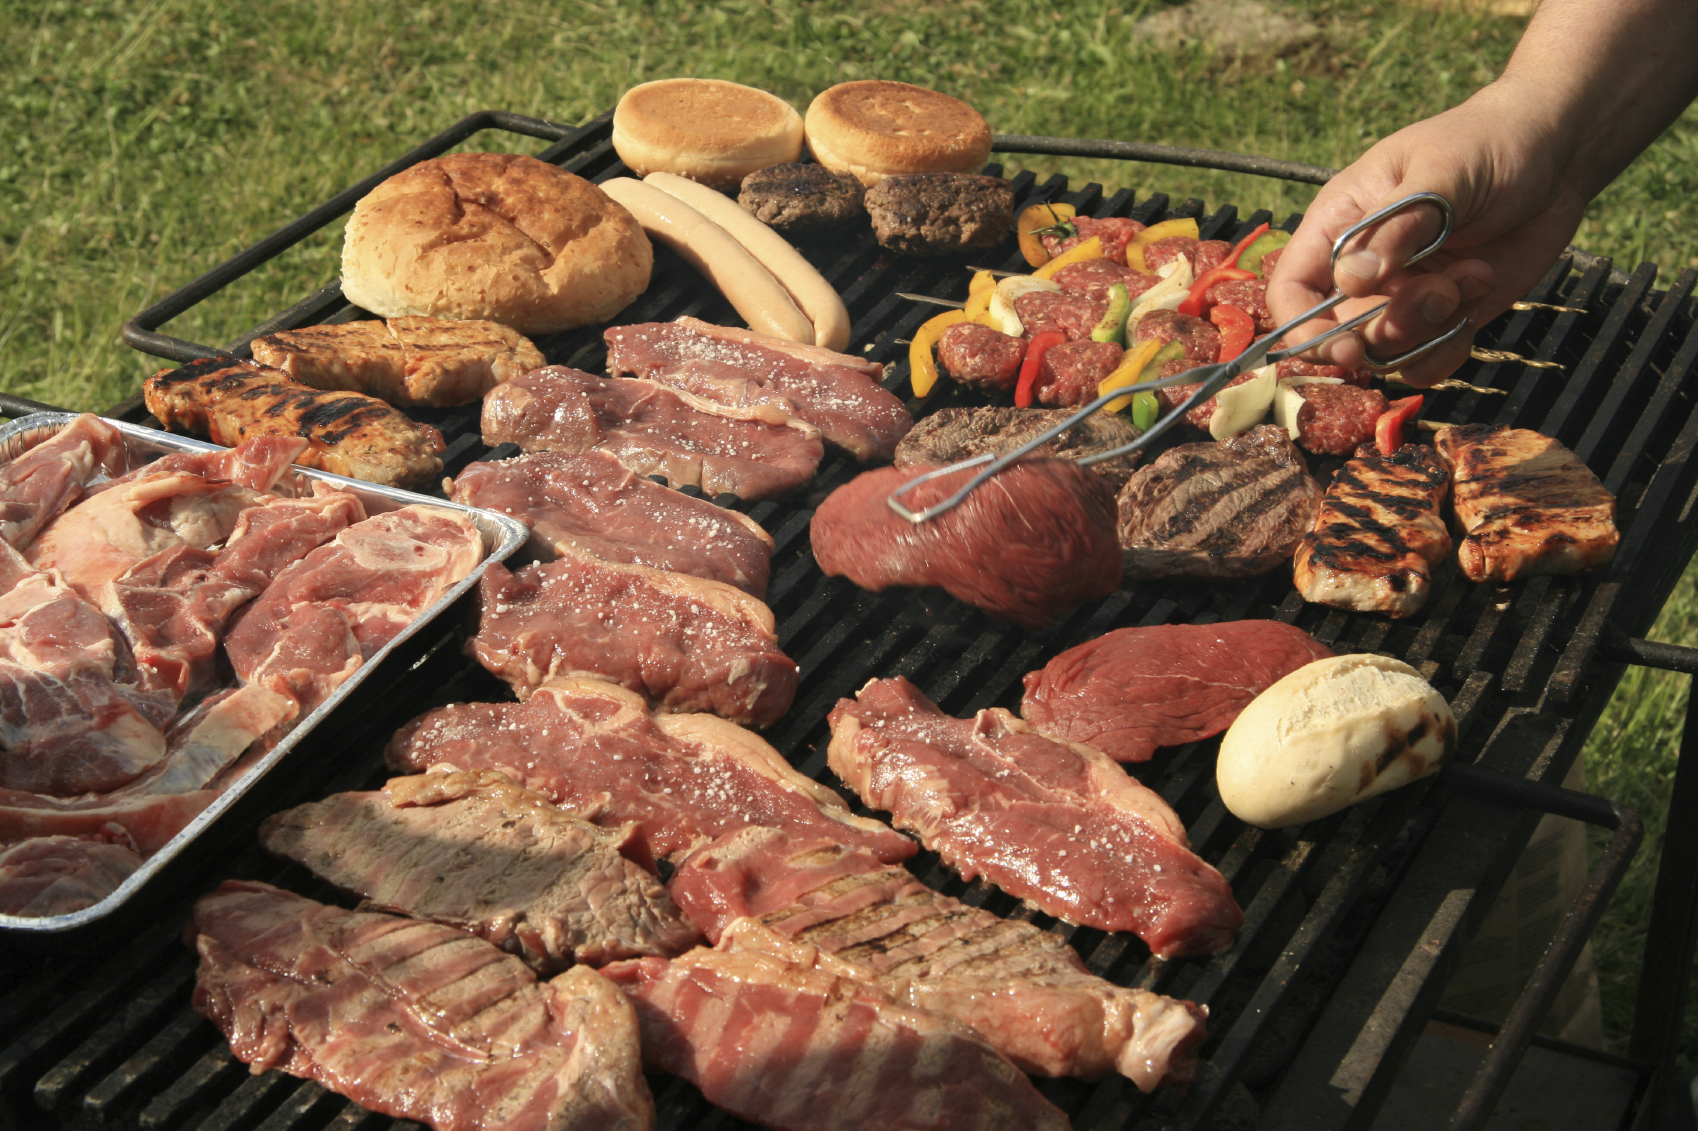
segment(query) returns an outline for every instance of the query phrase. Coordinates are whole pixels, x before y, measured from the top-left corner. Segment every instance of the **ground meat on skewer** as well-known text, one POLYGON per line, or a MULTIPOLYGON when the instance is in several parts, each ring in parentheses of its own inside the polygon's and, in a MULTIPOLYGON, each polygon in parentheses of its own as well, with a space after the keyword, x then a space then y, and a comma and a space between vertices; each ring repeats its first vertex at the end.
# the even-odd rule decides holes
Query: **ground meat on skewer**
POLYGON ((1111 342, 1076 341, 1053 347, 1045 353, 1034 387, 1038 404, 1060 407, 1071 407, 1084 405, 1098 397, 1098 385, 1118 366, 1123 352, 1120 346, 1111 342))
POLYGON ((1388 409, 1387 399, 1381 391, 1348 385, 1315 384, 1301 386, 1304 402, 1298 414, 1298 444, 1307 450, 1319 454, 1349 456, 1360 443, 1373 439, 1376 421, 1388 409))
POLYGON ((1024 340, 975 323, 958 323, 947 328, 939 340, 937 350, 939 361, 954 379, 964 384, 989 391, 1007 391, 1015 386, 1026 347, 1024 340))

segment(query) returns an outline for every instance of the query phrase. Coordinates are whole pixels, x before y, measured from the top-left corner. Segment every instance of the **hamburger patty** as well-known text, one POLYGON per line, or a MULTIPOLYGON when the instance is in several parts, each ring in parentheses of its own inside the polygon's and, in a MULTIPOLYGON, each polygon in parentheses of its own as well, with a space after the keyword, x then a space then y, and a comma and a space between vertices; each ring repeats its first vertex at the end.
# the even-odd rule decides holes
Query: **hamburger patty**
POLYGON ((880 246, 900 254, 934 256, 993 246, 1005 238, 1013 227, 1013 190, 1002 178, 964 173, 890 175, 866 193, 865 203, 880 246))
POLYGON ((744 178, 738 197, 739 204, 761 221, 782 232, 796 232, 841 224, 863 214, 865 189, 853 175, 829 170, 818 164, 792 162, 772 166, 752 173, 744 178))

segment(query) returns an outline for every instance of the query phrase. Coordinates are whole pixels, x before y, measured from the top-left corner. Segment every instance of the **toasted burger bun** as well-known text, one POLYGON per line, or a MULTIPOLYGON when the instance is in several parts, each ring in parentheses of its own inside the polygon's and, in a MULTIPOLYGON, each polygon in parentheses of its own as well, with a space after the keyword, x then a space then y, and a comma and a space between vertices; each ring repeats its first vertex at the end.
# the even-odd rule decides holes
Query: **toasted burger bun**
POLYGON ((1217 782, 1223 802, 1239 818, 1263 828, 1285 827, 1313 820, 1435 772, 1455 745, 1456 723, 1446 700, 1409 665, 1380 655, 1354 654, 1319 660, 1296 670, 1269 687, 1246 707, 1223 737, 1217 768, 1217 782))
POLYGON ((652 246, 631 214, 589 181, 533 157, 467 152, 424 161, 380 184, 357 204, 346 228, 342 265, 342 290, 349 301, 383 317, 410 316, 491 320, 533 336, 609 320, 647 287, 653 260, 652 246))
POLYGON ((631 88, 618 100, 613 117, 612 143, 621 160, 641 177, 657 171, 683 176, 726 192, 735 192, 746 175, 772 165, 795 161, 800 156, 803 138, 803 119, 789 103, 765 91, 724 80, 681 78, 647 82, 631 88))
POLYGON ((984 117, 965 103, 935 91, 898 82, 869 80, 838 84, 818 94, 809 107, 805 123, 808 146, 817 161, 831 170, 851 172, 869 189, 888 175, 909 173, 980 172, 989 158, 992 136, 984 117))

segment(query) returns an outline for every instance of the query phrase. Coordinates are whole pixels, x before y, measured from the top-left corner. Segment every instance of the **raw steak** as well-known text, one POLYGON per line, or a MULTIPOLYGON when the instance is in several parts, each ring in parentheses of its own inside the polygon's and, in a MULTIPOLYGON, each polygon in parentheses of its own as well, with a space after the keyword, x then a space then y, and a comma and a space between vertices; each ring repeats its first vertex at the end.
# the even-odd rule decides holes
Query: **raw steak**
POLYGON ((439 924, 329 907, 257 882, 227 881, 195 906, 192 930, 200 959, 192 1005, 221 1029, 236 1056, 258 1073, 274 1068, 317 1082, 370 1110, 427 1123, 439 1131, 635 1131, 653 1127, 653 1103, 641 1073, 637 1026, 631 1005, 613 985, 585 966, 541 983, 527 966, 483 940, 439 924))
POLYGON ((451 487, 453 501, 502 512, 526 523, 533 535, 526 548, 544 559, 572 551, 611 562, 644 565, 731 584, 759 598, 765 594, 774 542, 770 535, 749 517, 682 494, 637 476, 606 453, 590 452, 575 456, 552 452, 468 465, 451 487))
MULTIPOLYGON (((1027 628, 1038 629, 1084 601, 1106 596, 1119 588, 1121 555, 1113 533, 1113 501, 1100 478, 1068 461, 1032 460, 1010 466, 970 493, 960 505, 924 523, 912 524, 889 509, 886 500, 890 493, 933 467, 883 468, 863 473, 828 496, 813 515, 809 534, 818 565, 828 575, 841 575, 874 592, 897 586, 941 586, 958 599, 1027 628)), ((935 479, 904 495, 901 501, 914 512, 949 497, 977 472, 976 467, 935 479)))
POLYGON ((773 613, 763 602, 730 585, 638 565, 617 565, 569 554, 553 562, 525 566, 515 574, 493 562, 480 583, 481 614, 477 634, 467 647, 484 667, 507 681, 521 698, 559 676, 585 675, 604 679, 640 693, 665 711, 708 711, 744 725, 767 726, 783 715, 795 697, 798 665, 778 648, 773 613))
POLYGON ((1206 1037, 1205 1009, 1151 992, 1119 987, 1091 974, 1065 941, 1026 922, 1006 920, 933 891, 903 868, 831 841, 795 839, 779 830, 753 827, 721 838, 685 859, 668 885, 679 905, 721 949, 757 950, 794 961, 803 948, 818 948, 821 966, 875 987, 902 1003, 939 1012, 969 1026, 1023 1070, 1045 1075, 1097 1077, 1118 1070, 1147 1092, 1163 1082, 1185 1084, 1195 1075, 1197 1048, 1206 1037))
POLYGON ((119 473, 124 456, 120 432, 96 416, 84 413, 57 434, 0 466, 0 541, 21 551, 29 546, 43 526, 75 502, 98 472, 119 473))
POLYGON ((650 323, 613 327, 603 334, 608 348, 607 366, 610 376, 635 376, 671 385, 673 369, 686 361, 720 362, 741 372, 744 377, 790 401, 797 415, 820 429, 827 441, 845 449, 857 459, 888 458, 914 422, 900 400, 876 382, 882 366, 813 346, 803 346, 751 331, 716 326, 688 317, 669 323, 650 323))
POLYGON ((129 846, 67 836, 47 836, 12 844, 0 844, 0 915, 47 917, 67 914, 96 904, 119 887, 141 864, 141 857, 129 846))
MULTIPOLYGON (((991 452, 1001 455, 1013 451, 1072 415, 1064 410, 989 406, 978 408, 945 407, 920 420, 898 447, 894 460, 897 468, 919 465, 942 466, 991 452)), ((1125 446, 1140 435, 1123 417, 1115 414, 1095 413, 1031 453, 1031 457, 1076 460, 1125 446)), ((1132 474, 1141 453, 1131 453, 1087 465, 1116 492, 1132 474)))
POLYGON ((463 770, 498 769, 558 804, 611 828, 635 820, 656 855, 672 858, 722 834, 752 824, 772 825, 800 835, 826 836, 867 849, 884 861, 897 861, 914 854, 915 844, 880 822, 853 816, 837 793, 799 774, 771 747, 752 732, 708 714, 650 715, 640 695, 598 680, 565 679, 540 687, 523 703, 457 704, 426 713, 397 732, 385 753, 388 766, 412 774, 440 764, 463 770))
POLYGON ((928 1131, 932 1129, 1034 1131, 1067 1129, 1068 1119, 1039 1094, 1024 1073, 970 1031, 936 1013, 895 1003, 877 990, 849 979, 751 952, 728 953, 699 947, 676 960, 638 959, 608 967, 605 972, 633 1000, 641 1032, 645 1065, 691 1080, 710 1101, 743 1118, 786 1131, 928 1131))
POLYGON ((1119 629, 1061 653, 1040 670, 1027 674, 1021 710, 1024 720, 1051 737, 1088 745, 1121 762, 1146 762, 1159 747, 1173 746, 1222 733, 1254 697, 1290 672, 1333 653, 1302 630, 1276 621, 1250 620, 1208 625, 1162 625, 1119 629))
POLYGON ((1207 442, 1175 446, 1130 477, 1118 496, 1118 531, 1127 577, 1140 579, 1170 577, 1241 578, 1264 573, 1290 558, 1299 540, 1312 526, 1323 493, 1281 427, 1264 424, 1226 443, 1207 442), (1261 437, 1271 437, 1276 448, 1257 448, 1261 437))
POLYGON ((904 678, 869 681, 855 700, 841 699, 831 713, 830 767, 873 808, 885 810, 970 881, 978 874, 1056 918, 1105 930, 1135 932, 1161 957, 1216 953, 1228 946, 1243 917, 1221 873, 1190 852, 1184 827, 1169 806, 1104 755, 1092 748, 1047 738, 1005 710, 993 707, 966 721, 947 716, 904 678))
POLYGON ((63 800, 25 791, 0 789, 0 842, 48 836, 102 837, 119 828, 140 855, 148 856, 168 842, 219 796, 217 790, 195 790, 186 792, 154 794, 119 791, 106 795, 94 794, 63 800))
POLYGON ((266 850, 300 863, 337 887, 364 897, 362 907, 445 923, 485 938, 546 975, 579 962, 598 966, 615 959, 679 954, 696 942, 700 934, 682 915, 656 877, 624 853, 648 855, 633 826, 605 830, 561 809, 497 771, 435 773, 391 779, 381 791, 338 794, 273 815, 259 829, 266 850))
POLYGON ((791 491, 813 475, 824 452, 818 428, 792 415, 774 423, 644 379, 601 378, 562 366, 551 365, 493 388, 483 400, 482 433, 486 445, 514 442, 524 451, 555 450, 576 453, 594 448, 609 453, 638 475, 663 475, 672 486, 698 486, 708 497, 728 493, 752 500, 775 497, 791 491))

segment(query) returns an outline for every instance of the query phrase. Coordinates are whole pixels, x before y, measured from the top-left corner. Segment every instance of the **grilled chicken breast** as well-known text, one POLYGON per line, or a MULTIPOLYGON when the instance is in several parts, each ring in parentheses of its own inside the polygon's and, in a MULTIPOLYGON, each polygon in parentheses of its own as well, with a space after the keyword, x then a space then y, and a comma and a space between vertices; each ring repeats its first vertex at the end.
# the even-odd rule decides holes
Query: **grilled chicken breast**
POLYGON ((1505 582, 1524 576, 1576 574, 1600 568, 1612 561, 1620 536, 1613 520, 1615 500, 1590 469, 1559 441, 1531 430, 1467 424, 1440 431, 1434 446, 1452 474, 1456 514, 1467 535, 1457 549, 1462 572, 1471 580, 1505 582))
POLYGON ((1296 586, 1306 600, 1355 611, 1382 612, 1395 618, 1411 615, 1422 607, 1430 589, 1430 568, 1450 552, 1453 543, 1438 511, 1450 478, 1438 456, 1429 446, 1405 445, 1393 457, 1360 454, 1345 464, 1326 491, 1313 530, 1301 540, 1294 557, 1296 586))
POLYGON ((252 341, 254 360, 282 370, 294 380, 318 390, 363 392, 399 406, 450 406, 478 400, 494 386, 546 364, 540 351, 517 331, 494 322, 398 316, 388 321, 364 321, 335 325, 317 325, 265 335, 252 341))
POLYGON ((442 473, 444 442, 436 427, 414 421, 381 400, 357 392, 320 392, 294 381, 280 370, 235 358, 223 357, 196 361, 175 369, 163 369, 146 380, 143 391, 145 405, 164 426, 208 435, 215 443, 232 446, 256 434, 303 437, 309 444, 295 463, 383 485, 410 488, 424 485, 442 473))

